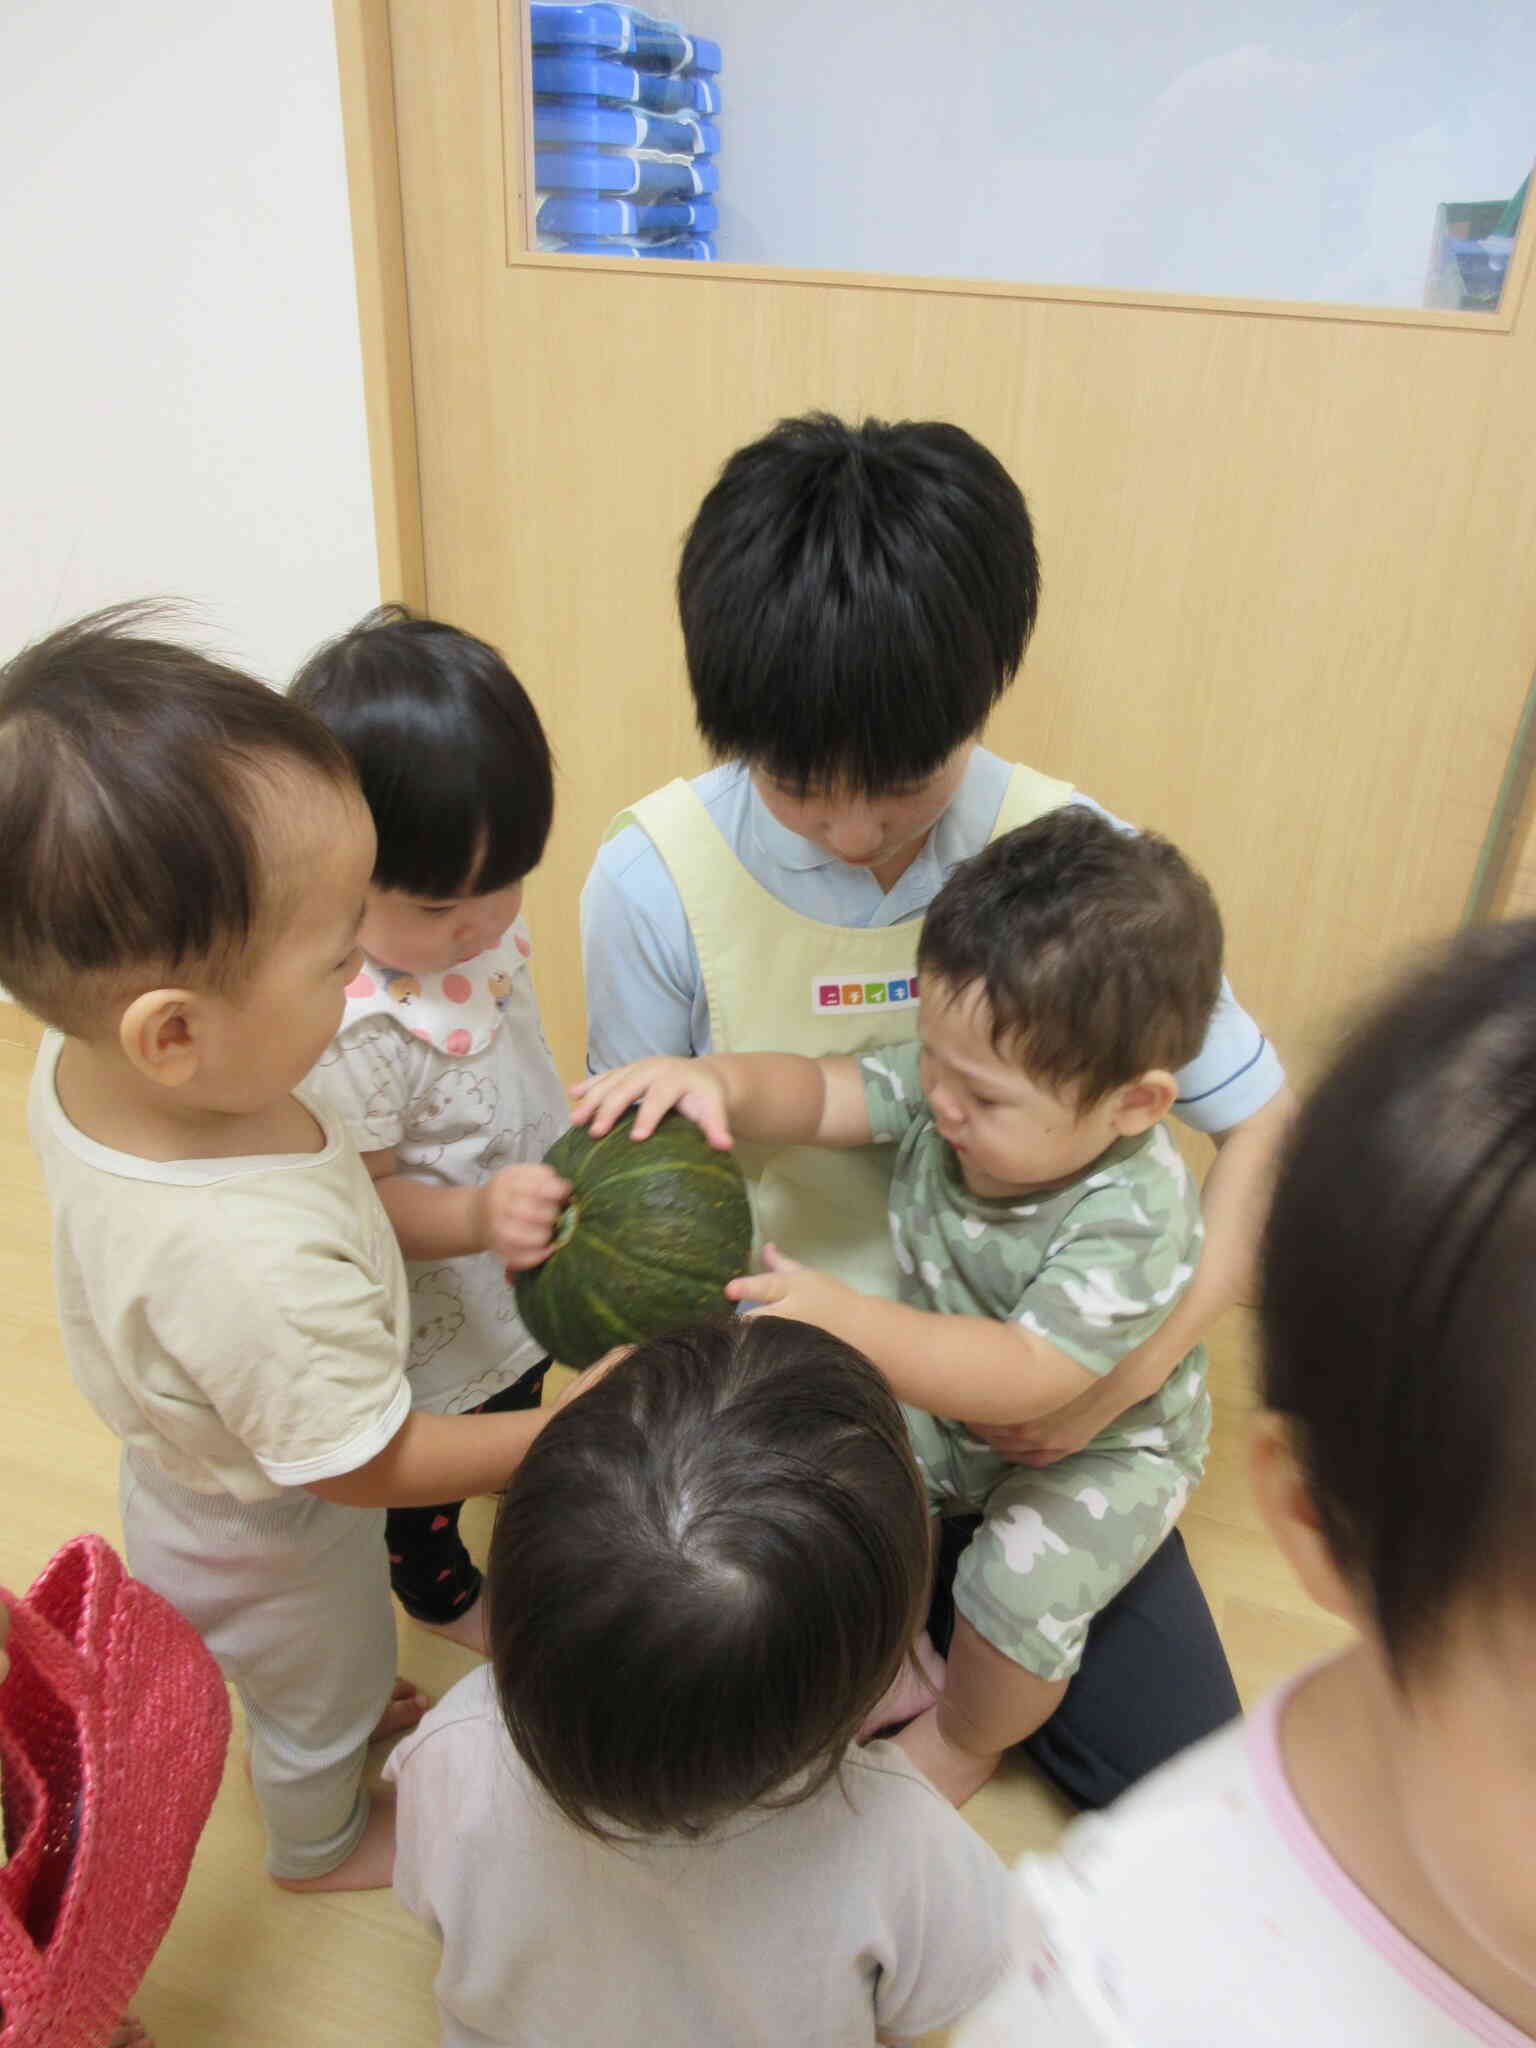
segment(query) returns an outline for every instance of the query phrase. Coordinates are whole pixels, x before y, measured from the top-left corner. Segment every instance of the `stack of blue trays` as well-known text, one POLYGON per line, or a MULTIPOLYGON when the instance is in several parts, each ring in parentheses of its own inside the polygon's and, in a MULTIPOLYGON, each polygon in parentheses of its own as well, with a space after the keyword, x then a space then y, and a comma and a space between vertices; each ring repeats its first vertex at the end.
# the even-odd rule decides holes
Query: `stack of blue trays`
POLYGON ((720 51, 717 45, 624 4, 554 5, 531 2, 538 247, 581 254, 697 261, 713 260, 716 211, 720 51))

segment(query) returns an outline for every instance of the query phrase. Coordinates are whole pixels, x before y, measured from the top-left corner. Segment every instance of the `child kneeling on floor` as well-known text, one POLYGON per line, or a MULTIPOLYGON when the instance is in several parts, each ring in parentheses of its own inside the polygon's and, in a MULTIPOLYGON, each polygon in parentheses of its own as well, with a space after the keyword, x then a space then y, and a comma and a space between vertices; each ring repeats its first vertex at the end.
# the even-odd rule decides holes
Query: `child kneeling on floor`
POLYGON ((924 1503, 899 1410, 874 1370, 843 1342, 801 1324, 768 1317, 690 1327, 596 1366, 551 1417, 501 1504, 487 1570, 492 1663, 458 1684, 396 1750, 388 1768, 400 1793, 396 1896, 444 1941, 437 1990, 444 2048, 500 2043, 769 2048, 800 2041, 852 2044, 928 2032, 972 2006, 1000 1975, 1005 1877, 997 1858, 892 1745, 852 1746, 857 1728, 907 1656, 925 1609, 930 1552, 924 1503))
POLYGON ((1155 1332, 1194 1275, 1202 1233, 1198 1194, 1162 1123, 1178 1093, 1174 1076, 1199 1046, 1221 985, 1221 925, 1210 890, 1166 840, 1127 832, 1081 806, 1067 806, 1004 836, 955 871, 926 914, 918 949, 919 1043, 821 1061, 771 1054, 642 1061, 579 1085, 576 1117, 599 1136, 635 1101, 639 1139, 673 1106, 694 1118, 714 1143, 898 1144, 889 1212, 904 1301, 871 1296, 765 1250, 766 1273, 730 1283, 733 1298, 820 1325, 866 1353, 902 1400, 932 1509, 984 1511, 955 1575, 956 1626, 938 1703, 898 1692, 886 1706, 891 1720, 916 1715, 898 1739, 931 1780, 959 1805, 993 1774, 1006 1747, 1027 1737, 1055 1711, 1079 1662, 1090 1621, 1156 1551, 1203 1471, 1211 1418, 1198 1346, 1157 1390, 1071 1456, 1039 1469, 1006 1461, 964 1426, 1053 1412, 1155 1332))

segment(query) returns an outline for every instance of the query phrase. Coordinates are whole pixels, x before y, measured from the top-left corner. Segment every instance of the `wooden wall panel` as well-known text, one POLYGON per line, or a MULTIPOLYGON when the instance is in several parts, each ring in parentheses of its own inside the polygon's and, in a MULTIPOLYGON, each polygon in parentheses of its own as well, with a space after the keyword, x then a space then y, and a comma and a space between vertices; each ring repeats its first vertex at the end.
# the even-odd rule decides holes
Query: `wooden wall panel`
POLYGON ((1536 654, 1536 463, 1536 316, 1479 329, 1473 318, 1276 317, 1285 310, 998 291, 872 288, 862 281, 728 272, 702 277, 509 259, 503 158, 520 146, 521 79, 502 89, 496 0, 395 0, 391 10, 429 603, 503 645, 545 712, 561 765, 560 810, 549 859, 530 893, 550 1036, 565 1069, 581 1064, 576 895, 604 823, 618 805, 699 762, 670 590, 681 533, 723 457, 778 416, 807 409, 957 419, 1007 460, 1037 513, 1047 582, 1041 628, 1015 689, 994 718, 990 744, 1076 781, 1115 810, 1174 835, 1211 874, 1228 917, 1232 979, 1302 1073, 1383 966, 1460 917, 1536 654))
POLYGON ((392 57, 387 6, 380 0, 333 0, 337 40, 381 592, 382 599, 424 608, 426 601, 420 484, 417 455, 392 57))

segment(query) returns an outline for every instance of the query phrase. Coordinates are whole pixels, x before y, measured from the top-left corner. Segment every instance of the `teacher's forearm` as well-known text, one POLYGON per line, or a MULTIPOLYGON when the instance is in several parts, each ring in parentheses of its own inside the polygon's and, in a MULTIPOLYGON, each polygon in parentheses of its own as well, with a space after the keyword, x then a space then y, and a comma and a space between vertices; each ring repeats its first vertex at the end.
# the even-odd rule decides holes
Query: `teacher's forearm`
POLYGON ((1253 1304, 1257 1298, 1262 1240, 1275 1178, 1298 1105, 1287 1087, 1242 1124, 1216 1137, 1217 1153, 1207 1175, 1202 1194, 1204 1237, 1198 1265, 1190 1284, 1156 1332, 1110 1372, 1090 1396, 1106 1424, 1157 1391, 1183 1358, 1204 1340, 1219 1317, 1234 1306, 1253 1304))

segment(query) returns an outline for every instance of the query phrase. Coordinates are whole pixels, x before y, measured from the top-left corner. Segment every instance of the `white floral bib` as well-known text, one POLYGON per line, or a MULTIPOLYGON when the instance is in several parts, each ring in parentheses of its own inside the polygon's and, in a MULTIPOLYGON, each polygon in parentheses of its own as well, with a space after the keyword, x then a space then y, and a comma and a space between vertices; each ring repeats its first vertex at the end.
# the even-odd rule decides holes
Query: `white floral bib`
POLYGON ((386 967, 365 957, 363 968, 346 989, 348 1026, 369 1015, 389 1015, 405 1026, 414 1036, 443 1053, 461 1058, 487 1049, 520 977, 526 974, 533 947, 522 919, 517 920, 498 946, 457 967, 422 977, 386 967))
MULTIPOLYGON (((393 1150, 399 1171, 433 1185, 473 1187, 513 1163, 537 1162, 568 1122, 566 1097, 539 1026, 527 932, 519 921, 496 948, 459 967, 429 977, 400 974, 368 959, 349 988, 345 1019, 312 1078, 344 1122, 361 1152, 393 1150)), ((503 1389, 540 1358, 540 1350, 521 1323, 500 1262, 487 1255, 407 1263, 412 1309, 410 1377, 414 1405, 440 1412, 463 1412, 503 1389)))

